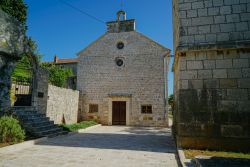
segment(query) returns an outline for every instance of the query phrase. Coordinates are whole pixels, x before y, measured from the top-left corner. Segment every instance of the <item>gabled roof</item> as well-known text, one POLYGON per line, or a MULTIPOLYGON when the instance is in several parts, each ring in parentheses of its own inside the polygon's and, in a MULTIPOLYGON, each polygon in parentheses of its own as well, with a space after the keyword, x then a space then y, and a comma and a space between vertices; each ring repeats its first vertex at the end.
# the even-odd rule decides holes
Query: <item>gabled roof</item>
POLYGON ((77 56, 80 56, 80 54, 95 44, 100 41, 103 37, 107 35, 109 33, 106 33, 104 34, 97 39, 93 42, 91 43, 86 47, 77 53, 77 56))
POLYGON ((143 34, 136 31, 135 32, 137 33, 142 37, 146 39, 155 44, 163 49, 165 49, 169 51, 171 50, 169 49, 164 46, 153 40, 147 36, 143 34))
MULTIPOLYGON (((170 49, 167 48, 151 39, 143 34, 136 31, 133 31, 133 33, 135 33, 141 37, 153 43, 157 46, 169 52, 170 52, 170 49)), ((77 56, 81 56, 79 55, 84 52, 92 46, 96 44, 97 43, 107 35, 111 33, 106 33, 104 34, 100 37, 85 48, 81 50, 81 51, 77 53, 77 56)))

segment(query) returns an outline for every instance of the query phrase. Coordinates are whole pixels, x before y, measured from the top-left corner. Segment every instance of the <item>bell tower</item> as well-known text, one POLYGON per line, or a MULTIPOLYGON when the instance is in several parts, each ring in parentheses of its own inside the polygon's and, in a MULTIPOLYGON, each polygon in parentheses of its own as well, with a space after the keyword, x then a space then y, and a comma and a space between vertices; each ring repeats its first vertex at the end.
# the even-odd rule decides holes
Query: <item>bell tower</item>
POLYGON ((117 12, 117 17, 116 21, 107 22, 106 25, 107 23, 107 32, 111 33, 115 33, 126 32, 135 31, 135 19, 127 20, 126 17, 126 12, 122 10, 121 10, 117 12))

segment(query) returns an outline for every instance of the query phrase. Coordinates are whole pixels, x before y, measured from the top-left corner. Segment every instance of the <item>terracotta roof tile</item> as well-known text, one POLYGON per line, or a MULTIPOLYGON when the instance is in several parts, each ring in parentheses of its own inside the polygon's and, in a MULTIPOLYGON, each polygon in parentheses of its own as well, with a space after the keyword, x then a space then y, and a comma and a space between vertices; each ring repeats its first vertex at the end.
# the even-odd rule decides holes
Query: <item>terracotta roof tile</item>
POLYGON ((56 63, 55 61, 50 62, 46 62, 46 63, 53 64, 63 64, 78 63, 80 61, 79 58, 75 58, 71 59, 56 59, 56 63))
POLYGON ((79 62, 79 58, 74 58, 76 59, 58 59, 56 63, 55 61, 55 64, 62 64, 75 63, 79 62))

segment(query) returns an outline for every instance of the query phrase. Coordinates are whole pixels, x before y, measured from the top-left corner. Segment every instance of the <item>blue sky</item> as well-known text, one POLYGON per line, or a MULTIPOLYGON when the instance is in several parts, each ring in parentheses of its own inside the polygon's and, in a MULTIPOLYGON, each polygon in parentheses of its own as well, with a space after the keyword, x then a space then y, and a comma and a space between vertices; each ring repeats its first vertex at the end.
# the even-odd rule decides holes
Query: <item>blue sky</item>
MULTIPOLYGON (((59 56, 59 58, 72 58, 76 57, 76 53, 84 48, 100 36, 105 33, 107 27, 103 23, 96 21, 60 2, 60 0, 25 0, 25 2, 28 6, 28 34, 37 42, 39 51, 43 56, 43 61, 52 61, 55 54, 59 56)), ((157 42, 170 49, 173 50, 172 16, 172 8, 170 0, 123 0, 124 2, 123 8, 127 14, 127 19, 136 19, 136 30, 144 34, 157 42)), ((63 0, 74 6, 106 22, 116 20, 116 13, 121 7, 121 0, 63 0)), ((173 92, 173 75, 171 71, 171 65, 170 67, 168 76, 169 94, 173 92)))

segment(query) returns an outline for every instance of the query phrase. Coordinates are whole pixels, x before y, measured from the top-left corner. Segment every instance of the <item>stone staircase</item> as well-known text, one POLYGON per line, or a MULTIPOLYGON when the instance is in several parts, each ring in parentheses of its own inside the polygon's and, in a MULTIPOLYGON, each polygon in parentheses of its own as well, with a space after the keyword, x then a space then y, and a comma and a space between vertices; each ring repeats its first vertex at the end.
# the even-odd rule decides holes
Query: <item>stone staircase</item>
POLYGON ((15 107, 13 108, 14 116, 15 114, 18 118, 21 124, 25 130, 26 132, 35 137, 52 137, 60 135, 67 134, 68 132, 61 127, 55 124, 54 125, 54 121, 50 121, 48 117, 47 118, 45 114, 38 113, 34 107, 15 107))

